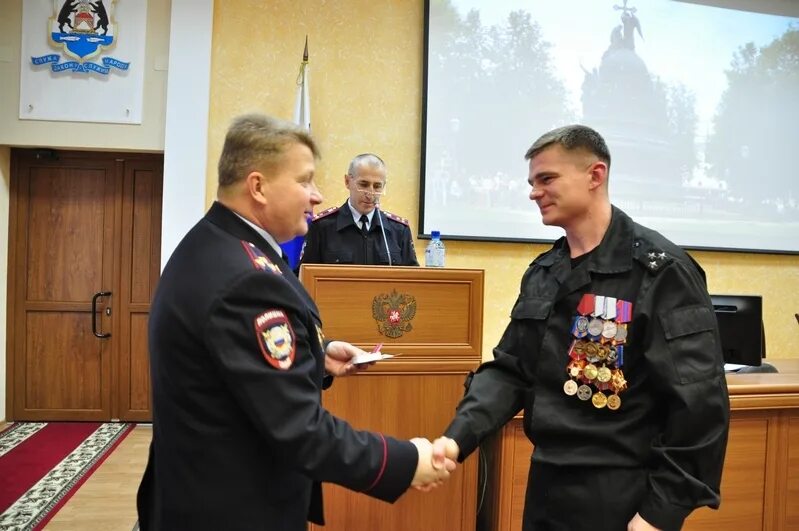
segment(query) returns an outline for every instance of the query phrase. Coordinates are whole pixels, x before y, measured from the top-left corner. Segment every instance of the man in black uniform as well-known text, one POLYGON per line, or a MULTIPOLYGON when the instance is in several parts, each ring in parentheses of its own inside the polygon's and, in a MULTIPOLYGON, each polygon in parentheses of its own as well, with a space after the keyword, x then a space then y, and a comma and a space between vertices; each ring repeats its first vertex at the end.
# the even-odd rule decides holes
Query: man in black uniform
POLYGON ((380 197, 385 193, 387 176, 385 163, 376 155, 367 153, 356 156, 351 162, 344 180, 350 195, 347 201, 340 207, 334 207, 324 210, 314 217, 308 231, 301 257, 301 263, 360 264, 375 265, 418 266, 410 228, 407 220, 379 208, 380 197))
POLYGON ((511 321, 494 352, 494 360, 483 364, 467 382, 467 391, 445 436, 434 442, 434 458, 465 458, 487 437, 524 408, 524 430, 535 446, 528 482, 523 530, 597 531, 679 529, 690 512, 699 506, 719 507, 720 482, 729 426, 729 402, 717 327, 702 269, 687 253, 657 233, 634 222, 608 200, 609 151, 600 134, 579 124, 557 129, 542 136, 528 149, 530 198, 538 204, 544 224, 562 227, 567 234, 532 262, 522 278, 520 294, 511 312, 511 321))
POLYGON ((281 257, 278 244, 307 231, 306 216, 322 199, 313 181, 317 149, 311 137, 296 126, 260 115, 238 117, 228 131, 219 164, 218 201, 178 245, 163 272, 150 310, 149 343, 153 397, 153 435, 147 467, 137 496, 141 530, 306 530, 307 520, 323 524, 320 481, 330 481, 383 500, 394 502, 409 486, 432 487, 445 478, 455 463, 437 470, 432 467, 432 445, 424 439, 402 441, 376 433, 357 431, 321 407, 321 392, 331 378, 358 371, 351 358, 363 351, 346 342, 325 340, 317 307, 281 257))

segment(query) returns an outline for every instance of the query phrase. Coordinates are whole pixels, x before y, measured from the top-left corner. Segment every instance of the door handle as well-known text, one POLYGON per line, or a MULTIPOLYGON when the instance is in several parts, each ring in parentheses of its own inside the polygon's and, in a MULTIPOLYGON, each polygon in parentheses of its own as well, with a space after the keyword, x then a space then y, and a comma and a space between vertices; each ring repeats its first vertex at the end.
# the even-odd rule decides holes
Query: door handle
POLYGON ((92 298, 92 331, 94 335, 99 338, 107 338, 111 337, 111 333, 104 333, 98 332, 97 327, 97 302, 98 298, 110 296, 112 294, 110 291, 96 292, 92 298))

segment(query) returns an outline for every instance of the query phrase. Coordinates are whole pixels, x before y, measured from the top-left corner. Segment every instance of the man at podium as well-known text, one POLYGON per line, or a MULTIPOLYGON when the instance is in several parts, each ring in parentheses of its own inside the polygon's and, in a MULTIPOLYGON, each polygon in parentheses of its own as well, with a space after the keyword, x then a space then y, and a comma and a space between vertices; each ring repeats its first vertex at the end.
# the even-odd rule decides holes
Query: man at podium
POLYGON ((408 220, 381 209, 378 203, 386 192, 387 173, 385 164, 381 158, 371 153, 364 153, 356 156, 350 163, 344 181, 349 193, 349 198, 342 206, 329 208, 317 214, 310 224, 300 259, 300 263, 419 266, 417 259, 408 220))

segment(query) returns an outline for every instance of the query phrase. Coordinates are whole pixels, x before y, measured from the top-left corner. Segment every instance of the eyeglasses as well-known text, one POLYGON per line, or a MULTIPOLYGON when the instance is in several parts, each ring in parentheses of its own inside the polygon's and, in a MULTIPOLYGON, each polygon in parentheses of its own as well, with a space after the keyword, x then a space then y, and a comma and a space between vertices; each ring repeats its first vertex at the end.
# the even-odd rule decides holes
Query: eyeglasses
POLYGON ((356 191, 367 196, 374 197, 379 197, 386 194, 386 186, 384 182, 371 182, 363 180, 357 180, 353 182, 356 191))
POLYGON ((358 187, 356 187, 356 191, 367 196, 376 197, 384 196, 386 192, 385 188, 378 190, 370 190, 358 187))

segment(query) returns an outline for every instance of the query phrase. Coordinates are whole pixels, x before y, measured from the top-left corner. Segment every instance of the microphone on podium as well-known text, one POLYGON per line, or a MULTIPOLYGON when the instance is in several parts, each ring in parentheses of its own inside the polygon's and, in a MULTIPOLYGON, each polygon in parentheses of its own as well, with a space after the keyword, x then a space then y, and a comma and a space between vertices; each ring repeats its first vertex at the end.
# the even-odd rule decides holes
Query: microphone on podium
POLYGON ((379 203, 377 200, 375 203, 375 212, 377 215, 378 219, 381 229, 383 239, 387 254, 388 260, 388 264, 389 266, 393 265, 388 245, 382 217, 379 208, 379 203))

